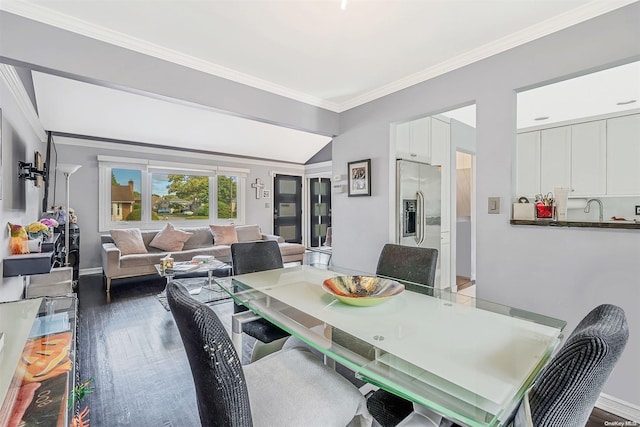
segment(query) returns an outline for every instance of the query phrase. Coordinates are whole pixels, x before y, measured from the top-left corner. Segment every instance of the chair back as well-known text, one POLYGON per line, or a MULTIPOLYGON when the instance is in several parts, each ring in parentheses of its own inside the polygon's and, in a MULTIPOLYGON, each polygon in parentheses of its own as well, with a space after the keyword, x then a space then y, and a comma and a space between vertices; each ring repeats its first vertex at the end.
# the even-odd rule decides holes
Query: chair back
POLYGON ((202 426, 252 426, 252 422, 248 391, 240 360, 224 327, 215 313, 211 308, 191 297, 183 286, 174 281, 167 285, 167 297, 170 308, 175 320, 188 357, 196 390, 198 408, 202 426))
POLYGON ((260 271, 283 268, 283 261, 279 246, 276 241, 272 241, 245 242, 235 243, 231 245, 231 254, 233 270, 234 275, 251 273, 260 271))
POLYGON ((625 313, 621 308, 614 305, 604 304, 595 308, 581 321, 558 352, 540 374, 529 393, 529 400, 533 425, 537 427, 566 426, 585 427, 603 386, 618 360, 627 342, 629 333, 625 313))
MULTIPOLYGON (((431 287, 435 285, 435 277, 437 265, 438 250, 431 248, 403 246, 389 243, 384 246, 379 257, 376 273, 377 275, 412 282, 431 287)), ((425 289, 418 287, 404 284, 407 289, 424 293, 425 289)))

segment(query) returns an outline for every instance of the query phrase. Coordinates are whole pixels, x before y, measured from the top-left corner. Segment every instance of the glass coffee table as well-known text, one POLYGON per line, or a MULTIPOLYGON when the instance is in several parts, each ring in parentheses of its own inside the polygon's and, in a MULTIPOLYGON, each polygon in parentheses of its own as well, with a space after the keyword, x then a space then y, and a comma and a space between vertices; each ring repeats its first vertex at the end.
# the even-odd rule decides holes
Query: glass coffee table
MULTIPOLYGON (((160 276, 166 278, 168 284, 174 281, 183 285, 189 292, 193 298, 204 303, 208 303, 228 299, 229 295, 213 282, 214 277, 226 277, 231 275, 232 269, 230 265, 220 261, 216 260, 213 262, 200 264, 195 268, 188 271, 181 271, 178 269, 168 269, 163 272, 159 263, 155 265, 156 270, 160 276)), ((185 265, 190 262, 173 264, 178 266, 185 265)))

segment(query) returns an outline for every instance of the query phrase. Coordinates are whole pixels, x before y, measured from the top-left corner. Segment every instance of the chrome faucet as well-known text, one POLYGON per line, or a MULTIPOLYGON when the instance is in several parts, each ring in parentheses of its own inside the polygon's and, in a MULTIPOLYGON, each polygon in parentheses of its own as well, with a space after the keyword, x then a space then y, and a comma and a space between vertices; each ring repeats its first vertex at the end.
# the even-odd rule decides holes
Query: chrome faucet
POLYGON ((599 199, 593 198, 595 199, 589 199, 586 204, 586 206, 584 210, 585 214, 590 212, 590 206, 591 202, 597 202, 599 206, 599 222, 603 222, 603 205, 600 199, 599 199))

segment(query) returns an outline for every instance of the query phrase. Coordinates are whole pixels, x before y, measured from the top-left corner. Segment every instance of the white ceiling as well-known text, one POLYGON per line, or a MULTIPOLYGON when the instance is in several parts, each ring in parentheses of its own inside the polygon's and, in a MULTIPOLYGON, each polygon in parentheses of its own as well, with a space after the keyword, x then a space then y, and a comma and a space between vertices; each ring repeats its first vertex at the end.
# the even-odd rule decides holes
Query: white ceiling
POLYGON ((640 62, 631 63, 582 76, 518 93, 517 98, 517 125, 518 129, 572 120, 585 117, 589 117, 640 108, 640 62))
MULTIPOLYGON (((341 0, 238 1, 196 0, 2 0, 1 9, 87 36, 338 112, 345 110, 633 2, 638 0, 473 0, 394 0, 364 1, 348 0, 346 10, 341 10, 341 0)), ((171 146, 181 146, 215 152, 304 163, 331 139, 308 133, 218 114, 209 110, 177 104, 34 72, 34 82, 39 114, 46 129, 75 134, 171 146), (64 108, 60 107, 59 99, 65 99, 64 108)))
POLYGON ((173 147, 182 147, 213 152, 299 163, 303 164, 327 144, 331 138, 242 118, 216 113, 209 110, 192 107, 42 73, 32 72, 34 86, 40 119, 45 129, 67 133, 173 147))
POLYGON ((345 11, 340 8, 342 0, 237 1, 133 0, 2 0, 1 9, 147 54, 165 59, 339 112, 392 92, 628 4, 635 0, 422 0, 348 1, 345 11))

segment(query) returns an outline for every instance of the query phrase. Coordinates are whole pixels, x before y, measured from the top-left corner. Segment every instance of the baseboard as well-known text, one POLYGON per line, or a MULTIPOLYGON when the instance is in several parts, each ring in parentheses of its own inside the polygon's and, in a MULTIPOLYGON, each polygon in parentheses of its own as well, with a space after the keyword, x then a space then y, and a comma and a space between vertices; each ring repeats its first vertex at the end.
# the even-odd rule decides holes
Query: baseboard
POLYGON ((640 423, 640 406, 635 405, 633 404, 603 393, 601 393, 597 401, 595 406, 604 411, 608 412, 636 423, 640 423))
POLYGON ((79 275, 82 276, 87 275, 102 274, 103 271, 101 267, 95 267, 97 268, 93 268, 83 269, 79 270, 79 275))

